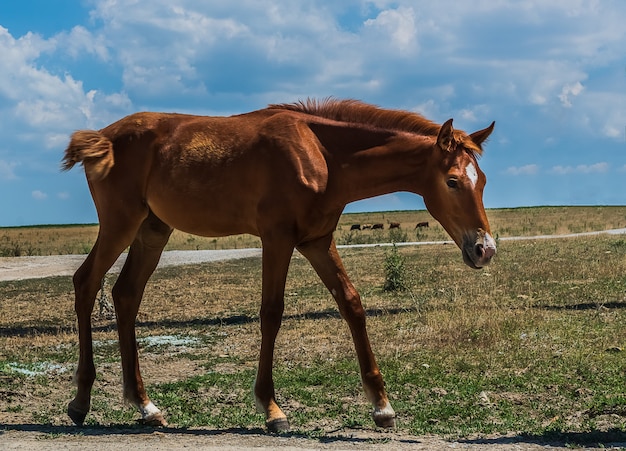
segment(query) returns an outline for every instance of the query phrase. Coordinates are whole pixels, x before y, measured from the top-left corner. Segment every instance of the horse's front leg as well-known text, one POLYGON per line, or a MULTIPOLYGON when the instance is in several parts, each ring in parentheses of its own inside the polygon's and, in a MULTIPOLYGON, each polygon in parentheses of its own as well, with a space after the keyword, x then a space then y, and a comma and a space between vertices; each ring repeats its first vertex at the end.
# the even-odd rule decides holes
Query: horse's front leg
POLYGON ((294 246, 266 239, 263 242, 262 269, 262 304, 260 312, 261 332, 262 338, 257 376, 254 385, 254 393, 257 409, 266 416, 266 425, 269 431, 274 432, 288 431, 289 427, 288 419, 276 402, 274 385, 272 373, 275 341, 280 329, 284 307, 284 292, 287 273, 294 246))
POLYGON ((350 281, 347 275, 337 251, 332 235, 323 238, 298 247, 299 251, 307 258, 333 296, 337 303, 341 314, 348 324, 354 343, 360 368, 362 383, 367 397, 374 407, 372 416, 377 426, 389 428, 395 426, 395 413, 388 399, 384 386, 384 381, 373 354, 367 333, 365 312, 358 293, 350 281))

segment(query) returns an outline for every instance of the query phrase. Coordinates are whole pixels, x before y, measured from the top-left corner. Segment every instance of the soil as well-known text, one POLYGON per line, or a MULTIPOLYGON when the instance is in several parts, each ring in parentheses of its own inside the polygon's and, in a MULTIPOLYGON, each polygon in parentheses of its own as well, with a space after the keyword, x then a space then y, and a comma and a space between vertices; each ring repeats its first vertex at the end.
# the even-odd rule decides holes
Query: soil
MULTIPOLYGON (((576 445, 561 443, 541 443, 516 435, 504 436, 465 438, 458 441, 432 436, 413 436, 386 431, 364 430, 343 430, 324 434, 324 438, 319 440, 290 434, 272 435, 259 430, 168 429, 99 429, 68 427, 57 428, 33 425, 23 425, 15 427, 7 426, 0 433, 0 444, 3 450, 31 450, 43 447, 49 449, 105 451, 121 449, 132 449, 137 451, 158 449, 179 450, 183 449, 220 451, 257 450, 305 451, 310 450, 358 450, 395 451, 460 449, 474 451, 550 450, 561 451, 576 449, 576 445)), ((626 443, 609 443, 598 447, 583 447, 587 450, 623 449, 626 443)))
MULTIPOLYGON (((72 450, 104 450, 131 449, 135 450, 160 449, 177 450, 186 449, 231 451, 248 449, 269 450, 368 450, 387 451, 458 449, 499 451, 522 450, 570 450, 576 447, 577 436, 566 437, 560 442, 547 443, 524 435, 513 434, 502 436, 474 437, 459 439, 431 436, 412 436, 401 432, 375 429, 344 429, 333 431, 322 431, 321 438, 307 437, 290 433, 278 435, 269 434, 261 429, 231 429, 227 430, 192 428, 194 429, 137 427, 78 427, 67 425, 48 425, 30 424, 0 416, 0 450, 29 450, 38 448, 72 450)), ((81 256, 69 256, 0 258, 0 281, 66 275, 71 275, 85 258, 81 256)), ((225 251, 172 251, 164 254, 161 266, 167 266, 233 258, 241 258, 261 254, 257 248, 225 251)), ((597 447, 584 446, 585 449, 607 449, 626 448, 626 443, 611 442, 613 437, 607 436, 598 440, 603 443, 597 447)), ((111 271, 119 271, 119 262, 111 271)), ((0 386, 0 395, 4 395, 0 386)))

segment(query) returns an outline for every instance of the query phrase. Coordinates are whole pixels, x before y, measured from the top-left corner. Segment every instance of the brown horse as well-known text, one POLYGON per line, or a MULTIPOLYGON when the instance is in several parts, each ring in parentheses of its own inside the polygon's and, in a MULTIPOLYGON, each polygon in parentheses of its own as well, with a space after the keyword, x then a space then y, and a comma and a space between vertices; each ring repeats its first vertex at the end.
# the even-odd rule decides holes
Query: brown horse
POLYGON ((285 280, 294 248, 308 259, 336 301, 342 317, 347 321, 356 349, 364 391, 373 406, 373 419, 378 426, 392 427, 396 416, 391 406, 366 332, 365 315, 359 296, 344 270, 332 236, 346 203, 395 191, 408 191, 422 195, 431 214, 442 224, 462 251, 464 262, 476 269, 489 263, 496 250, 481 198, 486 180, 476 161, 495 124, 471 134, 452 129, 452 118, 440 126, 411 112, 382 109, 356 101, 328 100, 272 105, 262 110, 230 117, 206 117, 174 114, 136 113, 98 131, 79 131, 74 133, 64 156, 63 169, 67 170, 82 161, 101 225, 95 245, 73 277, 80 349, 76 378, 77 396, 68 405, 68 414, 76 424, 82 424, 90 408, 91 389, 95 378, 90 317, 102 278, 125 248, 130 247, 128 258, 112 290, 117 321, 123 372, 124 396, 139 409, 144 422, 165 426, 165 418, 147 396, 140 373, 135 332, 135 321, 146 283, 156 267, 173 228, 204 236, 221 236, 244 233, 258 235, 262 241, 261 347, 254 393, 258 408, 265 413, 267 427, 272 431, 288 430, 288 420, 276 402, 272 372, 274 347, 283 314, 285 280))

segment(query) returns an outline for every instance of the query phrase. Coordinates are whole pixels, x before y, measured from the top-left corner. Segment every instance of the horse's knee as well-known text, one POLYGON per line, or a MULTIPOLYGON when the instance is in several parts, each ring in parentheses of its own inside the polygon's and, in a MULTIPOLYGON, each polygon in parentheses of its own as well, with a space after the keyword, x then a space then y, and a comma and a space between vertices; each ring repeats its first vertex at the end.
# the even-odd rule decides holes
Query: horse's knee
POLYGON ((348 292, 342 299, 337 299, 337 303, 339 307, 340 313, 344 319, 350 323, 364 323, 366 315, 362 305, 360 295, 356 292, 348 292))
POLYGON ((76 386, 81 387, 90 387, 96 379, 96 372, 94 364, 88 364, 78 368, 73 377, 73 381, 76 386))
POLYGON ((92 306, 96 296, 101 287, 102 278, 94 280, 91 271, 91 269, 85 262, 74 274, 72 279, 75 293, 75 308, 77 313, 83 310, 84 308, 92 306))
POLYGON ((260 317, 261 327, 263 331, 267 330, 271 330, 277 333, 280 328, 283 314, 284 310, 284 302, 278 303, 273 303, 269 305, 263 305, 260 311, 260 317))
POLYGON ((119 279, 114 285, 111 291, 112 298, 116 309, 122 308, 123 306, 127 304, 127 300, 131 299, 135 299, 139 294, 136 288, 132 284, 126 283, 119 279))
POLYGON ((135 281, 132 281, 127 273, 123 272, 118 278, 111 291, 117 317, 118 324, 127 321, 133 324, 138 312, 145 285, 141 286, 135 281))

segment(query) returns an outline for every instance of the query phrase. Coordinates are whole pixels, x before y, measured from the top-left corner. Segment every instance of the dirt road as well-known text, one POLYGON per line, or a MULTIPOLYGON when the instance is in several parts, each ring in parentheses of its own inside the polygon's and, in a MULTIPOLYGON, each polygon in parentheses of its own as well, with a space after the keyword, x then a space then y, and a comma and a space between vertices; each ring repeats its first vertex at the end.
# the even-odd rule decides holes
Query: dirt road
POLYGON ((526 450, 531 451, 566 451, 579 448, 590 450, 625 449, 626 443, 607 443, 597 446, 577 446, 575 436, 568 441, 546 443, 516 435, 468 438, 457 440, 431 436, 412 436, 395 432, 368 430, 343 430, 324 434, 322 439, 307 438, 293 434, 270 435, 261 430, 165 429, 122 429, 63 427, 59 428, 30 425, 4 427, 0 425, 0 448, 4 450, 25 450, 44 449, 106 451, 129 449, 134 451, 155 450, 173 450, 237 451, 241 450, 280 451, 304 451, 321 450, 344 451, 434 451, 438 450, 501 451, 526 450))
MULTIPOLYGON (((49 256, 0 257, 0 281, 19 280, 72 275, 85 259, 87 255, 55 255, 49 256)), ((261 249, 233 249, 229 250, 176 251, 168 251, 163 253, 159 267, 175 266, 249 257, 261 255, 261 249)), ((111 273, 119 273, 126 259, 126 254, 122 254, 110 270, 111 273)))
MULTIPOLYGON (((18 280, 72 275, 85 259, 86 255, 58 255, 50 256, 0 257, 0 281, 18 280)), ((159 263, 159 267, 164 267, 250 257, 261 255, 261 249, 202 250, 198 251, 168 251, 164 252, 159 263)), ((502 237, 500 241, 538 240, 545 239, 571 238, 604 234, 610 234, 615 235, 626 234, 626 228, 620 228, 603 231, 561 235, 544 235, 524 237, 502 237)), ((452 244, 452 241, 430 241, 426 242, 416 242, 396 243, 397 246, 452 244)), ((119 273, 126 258, 126 254, 122 254, 110 270, 111 273, 119 273)), ((337 246, 341 248, 387 246, 392 244, 367 244, 363 245, 337 246)))

